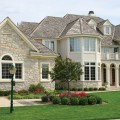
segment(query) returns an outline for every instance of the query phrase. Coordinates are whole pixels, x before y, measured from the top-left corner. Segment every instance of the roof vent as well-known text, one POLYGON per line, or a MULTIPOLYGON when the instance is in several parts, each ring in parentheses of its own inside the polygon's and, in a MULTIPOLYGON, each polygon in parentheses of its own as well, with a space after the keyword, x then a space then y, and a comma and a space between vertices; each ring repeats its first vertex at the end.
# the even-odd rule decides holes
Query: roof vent
POLYGON ((88 16, 95 16, 94 11, 89 11, 88 16))

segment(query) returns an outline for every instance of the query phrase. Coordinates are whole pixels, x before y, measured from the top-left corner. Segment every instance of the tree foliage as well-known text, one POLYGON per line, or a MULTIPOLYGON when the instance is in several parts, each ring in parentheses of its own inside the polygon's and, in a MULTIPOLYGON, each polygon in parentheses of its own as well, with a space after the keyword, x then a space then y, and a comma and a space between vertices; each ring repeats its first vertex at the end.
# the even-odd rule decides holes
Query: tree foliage
POLYGON ((54 81, 58 80, 62 82, 67 82, 68 84, 68 91, 69 89, 69 82, 73 81, 74 80, 80 80, 80 76, 82 73, 81 64, 76 62, 74 62, 70 59, 69 58, 63 59, 62 60, 61 56, 60 56, 56 58, 55 61, 55 65, 53 69, 51 69, 53 70, 49 72, 50 75, 53 80, 54 81))

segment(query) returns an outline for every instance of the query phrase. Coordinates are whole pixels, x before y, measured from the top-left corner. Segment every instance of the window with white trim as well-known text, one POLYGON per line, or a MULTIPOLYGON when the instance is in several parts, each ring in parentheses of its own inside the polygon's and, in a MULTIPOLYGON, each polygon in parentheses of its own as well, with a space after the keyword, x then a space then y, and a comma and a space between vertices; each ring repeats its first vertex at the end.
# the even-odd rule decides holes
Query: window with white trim
POLYGON ((6 55, 2 57, 1 64, 2 72, 1 70, 2 74, 1 72, 2 76, 2 79, 10 79, 12 77, 10 73, 9 68, 12 66, 10 65, 15 65, 16 69, 16 72, 14 76, 15 76, 15 79, 22 79, 23 77, 23 63, 19 63, 17 62, 16 64, 15 60, 13 63, 13 59, 8 55, 6 55))
POLYGON ((95 75, 96 71, 95 73, 96 69, 95 66, 95 62, 85 62, 85 69, 84 67, 85 71, 85 75, 84 73, 85 77, 85 80, 95 80, 96 79, 95 75))
POLYGON ((48 40, 50 41, 45 41, 45 46, 54 51, 55 49, 55 45, 54 41, 52 41, 48 40))
POLYGON ((80 52, 80 39, 78 38, 70 38, 70 52, 80 52))
POLYGON ((111 35, 111 26, 104 26, 104 34, 107 35, 111 35))
POLYGON ((98 63, 98 80, 100 80, 100 63, 98 63))
POLYGON ((93 38, 84 38, 84 51, 96 52, 95 51, 96 47, 95 46, 95 40, 97 39, 93 38))
POLYGON ((49 72, 49 64, 47 64, 43 63, 42 66, 42 79, 49 79, 48 70, 49 72))

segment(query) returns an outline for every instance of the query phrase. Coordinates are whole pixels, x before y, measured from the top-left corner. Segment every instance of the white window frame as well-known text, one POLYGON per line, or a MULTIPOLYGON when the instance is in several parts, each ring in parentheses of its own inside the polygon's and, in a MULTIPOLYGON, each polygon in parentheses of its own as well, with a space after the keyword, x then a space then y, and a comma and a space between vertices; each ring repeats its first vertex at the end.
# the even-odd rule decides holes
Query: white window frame
MULTIPOLYGON (((47 47, 45 44, 46 40, 48 42, 54 42, 54 52, 57 52, 57 40, 49 39, 44 39, 42 40, 42 44, 43 44, 47 47)), ((53 50, 49 48, 49 49, 53 51, 53 50)))
POLYGON ((16 64, 19 63, 17 64, 22 64, 22 79, 16 79, 14 74, 14 81, 17 82, 24 82, 24 62, 22 61, 14 61, 14 59, 12 55, 8 54, 5 54, 1 56, 0 59, 0 70, 1 68, 0 73, 0 82, 11 82, 11 79, 2 79, 2 63, 9 63, 7 64, 12 63, 15 67, 15 63, 16 64), (6 55, 7 55, 11 57, 13 59, 11 61, 7 60, 2 60, 2 58, 6 55))
MULTIPOLYGON (((81 50, 80 46, 81 48, 81 43, 80 38, 71 38, 69 39, 70 43, 69 41, 69 47, 70 53, 80 53, 80 48, 81 50), (79 41, 79 45, 78 43, 77 46, 73 46, 75 47, 75 50, 73 51, 70 50, 71 45, 70 47, 71 43, 71 40, 73 39, 73 41, 79 41), (78 48, 76 50, 76 47, 80 47, 78 48)), ((76 45, 76 44, 75 43, 75 45, 76 45)))
POLYGON ((42 64, 48 64, 49 68, 48 67, 49 72, 51 70, 50 66, 50 62, 40 62, 40 81, 42 82, 46 82, 51 81, 50 74, 48 74, 48 79, 43 79, 42 76, 42 64))
POLYGON ((111 26, 107 25, 105 26, 104 27, 104 35, 111 35, 111 26), (109 30, 110 31, 107 31, 107 27, 109 30))
POLYGON ((96 38, 84 38, 84 52, 89 53, 87 52, 91 53, 95 53, 96 51, 96 38), (91 39, 94 39, 94 49, 93 51, 91 50, 93 47, 90 46, 92 46, 91 41, 91 39), (86 50, 87 47, 88 50, 86 50), (87 42, 87 46, 86 44, 87 42))
POLYGON ((84 77, 84 81, 96 81, 96 63, 94 62, 84 62, 84 77), (85 80, 85 67, 89 67, 89 80, 85 80), (95 80, 91 80, 91 67, 95 67, 95 80), (91 65, 91 63, 95 63, 95 65, 91 65), (85 65, 87 63, 89 63, 89 65, 85 65))

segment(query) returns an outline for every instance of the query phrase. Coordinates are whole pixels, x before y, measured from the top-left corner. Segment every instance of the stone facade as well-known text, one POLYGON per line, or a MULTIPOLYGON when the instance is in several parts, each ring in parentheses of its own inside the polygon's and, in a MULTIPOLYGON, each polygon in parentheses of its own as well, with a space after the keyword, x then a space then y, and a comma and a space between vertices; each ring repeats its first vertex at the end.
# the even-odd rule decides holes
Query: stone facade
MULTIPOLYGON (((16 84, 14 88, 15 90, 28 89, 29 85, 32 84, 36 84, 41 82, 40 77, 40 62, 44 62, 44 60, 39 60, 41 59, 37 58, 30 57, 30 51, 33 51, 23 39, 21 39, 21 38, 9 24, 5 24, 0 30, 0 61, 2 62, 1 58, 5 55, 10 55, 13 59, 13 64, 17 62, 22 62, 23 64, 23 76, 22 80, 15 80, 16 82, 16 84)), ((10 80, 5 81, 7 80, 2 79, 2 74, 0 74, 0 90, 10 90, 10 80)), ((51 89, 50 88, 54 89, 54 83, 44 82, 46 83, 42 83, 47 89, 51 89)), ((51 64, 55 62, 52 59, 51 64)), ((1 68, 1 65, 0 66, 1 68)))

